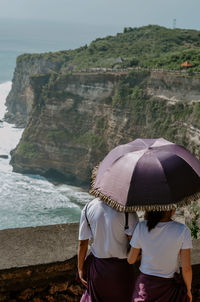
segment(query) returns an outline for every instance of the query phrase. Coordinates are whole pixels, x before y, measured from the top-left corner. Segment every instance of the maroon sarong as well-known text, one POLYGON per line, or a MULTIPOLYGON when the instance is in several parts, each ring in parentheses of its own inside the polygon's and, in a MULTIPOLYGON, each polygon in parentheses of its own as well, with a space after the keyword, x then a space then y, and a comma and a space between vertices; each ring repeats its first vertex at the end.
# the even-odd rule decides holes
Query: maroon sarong
POLYGON ((137 279, 133 295, 132 302, 188 302, 187 291, 185 285, 182 279, 179 274, 175 274, 174 278, 164 278, 141 273, 137 279))
POLYGON ((87 258, 85 262, 84 270, 86 273, 86 279, 88 283, 88 287, 85 291, 82 297, 80 302, 131 302, 134 287, 135 279, 135 270, 134 265, 128 264, 127 259, 109 258, 97 258, 91 254, 87 258))

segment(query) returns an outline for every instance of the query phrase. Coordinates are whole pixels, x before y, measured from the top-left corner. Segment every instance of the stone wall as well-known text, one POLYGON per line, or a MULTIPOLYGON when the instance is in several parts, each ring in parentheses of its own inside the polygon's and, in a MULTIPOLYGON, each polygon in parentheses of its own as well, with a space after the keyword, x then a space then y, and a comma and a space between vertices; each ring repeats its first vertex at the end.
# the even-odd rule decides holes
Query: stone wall
MULTIPOLYGON (((32 302, 79 302, 84 288, 76 281, 77 259, 76 254, 77 250, 78 236, 78 223, 60 225, 24 228, 20 229, 12 229, 0 231, 0 240, 1 244, 0 255, 0 302, 21 302, 25 301, 32 302)), ((194 247, 192 253, 193 275, 193 288, 194 302, 200 302, 200 290, 199 286, 200 282, 200 240, 193 241, 194 247)))
POLYGON ((82 287, 76 281, 76 268, 77 259, 78 258, 74 257, 66 261, 48 264, 31 266, 20 268, 14 268, 0 271, 0 301, 5 302, 31 301, 36 302, 46 302, 61 301, 76 302, 80 301, 80 297, 83 291, 82 287))
POLYGON ((81 286, 76 281, 77 259, 76 255, 78 239, 78 223, 49 226, 22 228, 4 230, 0 231, 0 240, 1 244, 0 255, 0 301, 10 302, 23 301, 31 301, 36 302, 49 301, 71 301, 75 302, 79 301, 83 290, 81 286))

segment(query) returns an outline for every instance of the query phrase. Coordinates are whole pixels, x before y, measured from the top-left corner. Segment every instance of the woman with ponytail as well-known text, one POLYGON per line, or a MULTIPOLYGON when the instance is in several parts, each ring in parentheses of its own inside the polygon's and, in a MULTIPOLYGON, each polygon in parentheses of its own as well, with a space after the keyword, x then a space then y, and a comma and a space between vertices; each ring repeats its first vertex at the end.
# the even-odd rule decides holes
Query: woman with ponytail
POLYGON ((192 296, 191 291, 192 271, 190 261, 190 249, 192 248, 192 244, 190 230, 183 224, 172 220, 175 210, 169 211, 151 211, 145 213, 145 220, 139 223, 137 226, 130 242, 131 248, 128 257, 128 263, 133 264, 137 259, 141 251, 141 256, 140 274, 137 280, 133 295, 132 302, 148 301, 149 302, 192 302, 192 296), (182 268, 182 278, 179 273, 179 257, 182 268))

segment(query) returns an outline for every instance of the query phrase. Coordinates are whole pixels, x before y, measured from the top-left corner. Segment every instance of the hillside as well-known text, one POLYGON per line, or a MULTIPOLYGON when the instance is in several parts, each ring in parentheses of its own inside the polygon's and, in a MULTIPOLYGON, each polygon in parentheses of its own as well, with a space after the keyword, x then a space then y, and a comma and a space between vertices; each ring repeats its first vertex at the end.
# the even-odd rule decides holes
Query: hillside
POLYGON ((109 68, 118 73, 123 68, 141 68, 150 69, 154 68, 159 69, 182 70, 181 63, 188 60, 193 66, 184 71, 192 75, 194 71, 200 71, 200 31, 195 30, 177 29, 169 29, 154 25, 150 25, 145 27, 135 28, 125 28, 123 33, 119 33, 114 36, 110 36, 103 38, 99 38, 87 45, 74 50, 69 50, 49 53, 37 54, 25 54, 18 57, 14 74, 12 89, 7 99, 6 104, 8 108, 8 112, 6 115, 6 120, 21 127, 26 125, 28 116, 31 110, 33 101, 33 95, 30 88, 29 77, 36 74, 59 73, 63 74, 80 71, 93 71, 100 68, 109 68))
POLYGON ((172 29, 151 25, 146 27, 136 28, 125 28, 124 33, 120 33, 115 36, 95 40, 89 46, 85 46, 78 49, 52 53, 40 54, 24 54, 18 58, 13 80, 13 86, 6 102, 8 109, 7 120, 26 127, 19 145, 12 153, 11 163, 15 172, 26 173, 35 173, 69 182, 88 186, 92 167, 100 161, 106 153, 118 144, 127 142, 139 137, 163 137, 176 143, 180 143, 199 156, 200 152, 200 79, 199 67, 200 59, 200 32, 192 30, 172 29), (180 64, 187 59, 194 66, 182 72, 180 64))
POLYGON ((113 68, 138 66, 143 67, 158 67, 174 69, 181 69, 181 65, 185 60, 189 60, 193 66, 192 65, 192 70, 200 70, 200 31, 195 30, 177 29, 170 29, 154 25, 151 25, 138 28, 124 28, 124 33, 119 33, 114 36, 108 36, 104 38, 98 38, 90 43, 90 45, 86 45, 77 49, 39 55, 23 55, 18 58, 18 62, 25 59, 27 56, 31 60, 40 57, 48 61, 49 60, 54 61, 61 72, 68 70, 78 70, 93 67, 108 67, 113 68))

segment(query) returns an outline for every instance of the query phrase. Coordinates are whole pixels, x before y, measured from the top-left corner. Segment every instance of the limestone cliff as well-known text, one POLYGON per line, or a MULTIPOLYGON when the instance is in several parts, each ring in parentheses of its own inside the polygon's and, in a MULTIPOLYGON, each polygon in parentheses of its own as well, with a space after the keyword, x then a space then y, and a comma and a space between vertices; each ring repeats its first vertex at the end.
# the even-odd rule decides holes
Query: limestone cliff
MULTIPOLYGON (((33 54, 35 55, 25 54, 18 57, 12 83, 12 89, 7 98, 6 104, 8 111, 4 118, 11 123, 15 123, 19 127, 23 127, 26 125, 28 116, 31 110, 34 96, 32 89, 30 85, 30 76, 37 74, 46 73, 52 72, 52 71, 56 72, 60 70, 62 63, 62 58, 57 59, 50 53, 45 54, 33 54)), ((66 54, 65 59, 66 61, 66 54)), ((59 54, 59 52, 56 53, 59 54)))
MULTIPOLYGON (((92 166, 101 158, 101 154, 108 151, 109 141, 111 137, 104 137, 105 132, 109 122, 110 107, 109 103, 114 91, 114 87, 121 76, 99 74, 99 75, 90 74, 80 75, 66 75, 60 76, 57 80, 55 75, 48 80, 48 76, 32 77, 31 82, 32 88, 36 95, 29 121, 23 135, 23 137, 19 145, 12 155, 12 162, 15 171, 35 173, 51 177, 52 176, 75 183, 83 184, 88 183, 92 166), (46 85, 40 85, 46 81, 46 85)), ((116 122, 119 123, 119 116, 116 122)))
POLYGON ((187 146, 198 155, 200 138, 200 79, 198 75, 192 77, 184 73, 175 73, 159 71, 152 71, 137 70, 129 72, 115 72, 53 74, 39 75, 30 77, 30 89, 33 94, 33 102, 28 122, 19 145, 12 153, 11 163, 15 172, 26 173, 35 173, 82 185, 89 185, 91 168, 100 161, 108 151, 118 144, 127 142, 139 137, 162 137, 187 146))

